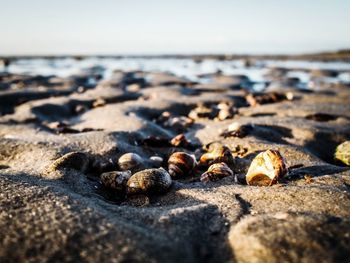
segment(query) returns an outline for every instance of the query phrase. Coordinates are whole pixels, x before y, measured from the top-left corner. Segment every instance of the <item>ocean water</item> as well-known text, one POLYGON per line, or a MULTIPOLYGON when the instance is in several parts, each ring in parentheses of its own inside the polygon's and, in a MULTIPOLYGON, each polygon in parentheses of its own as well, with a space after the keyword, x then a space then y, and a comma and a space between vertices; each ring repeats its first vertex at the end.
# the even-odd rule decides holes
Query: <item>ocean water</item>
MULTIPOLYGON (((110 78, 115 70, 130 71, 134 71, 139 70, 149 72, 168 72, 187 79, 191 81, 202 83, 208 82, 208 78, 202 76, 220 71, 225 75, 246 75, 255 85, 254 89, 259 90, 264 88, 267 80, 266 76, 270 71, 270 69, 275 67, 288 69, 286 77, 294 77, 299 79, 301 87, 307 87, 312 80, 309 71, 317 69, 328 70, 336 70, 340 72, 337 77, 324 78, 324 81, 334 83, 340 82, 341 83, 350 84, 350 63, 342 62, 328 62, 300 61, 286 60, 288 61, 266 60, 256 61, 252 66, 246 67, 244 60, 225 60, 205 59, 199 62, 189 58, 105 58, 91 57, 79 60, 72 58, 66 58, 44 59, 40 58, 20 59, 13 61, 6 71, 12 73, 34 75, 54 75, 60 77, 67 77, 73 75, 81 74, 93 68, 103 75, 104 80, 110 78)), ((0 65, 0 71, 3 70, 0 65)))

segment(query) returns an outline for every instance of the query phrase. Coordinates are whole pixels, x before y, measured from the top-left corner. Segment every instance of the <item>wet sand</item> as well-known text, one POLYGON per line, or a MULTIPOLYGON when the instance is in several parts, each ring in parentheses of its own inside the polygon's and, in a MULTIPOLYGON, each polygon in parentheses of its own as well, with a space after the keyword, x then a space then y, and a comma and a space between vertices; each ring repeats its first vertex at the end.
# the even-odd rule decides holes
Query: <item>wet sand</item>
POLYGON ((350 138, 350 88, 348 84, 324 80, 338 74, 337 71, 306 71, 312 76, 314 85, 307 88, 300 88, 296 79, 287 78, 288 71, 280 68, 270 69, 266 78, 269 84, 262 93, 254 93, 245 76, 223 76, 220 72, 210 75, 208 83, 200 83, 168 73, 138 71, 134 72, 115 71, 110 78, 101 80, 98 67, 86 73, 69 77, 40 76, 0 73, 0 241, 0 262, 86 261, 91 262, 311 262, 348 262, 350 255, 350 176, 349 168, 334 161, 335 147, 350 138), (214 182, 204 183, 198 179, 203 171, 197 170, 186 178, 174 180, 167 194, 119 198, 102 187, 98 176, 104 171, 118 169, 117 160, 123 153, 134 152, 144 158, 144 168, 157 167, 150 160, 150 156, 161 156, 165 161, 160 165, 167 169, 167 160, 172 152, 184 151, 195 155, 198 161, 206 145, 217 141, 229 147, 236 161, 231 167, 235 175, 214 182), (242 180, 252 159, 260 152, 268 149, 279 150, 290 168, 289 173, 276 184, 269 187, 248 186, 242 180), (56 159, 70 152, 81 152, 86 154, 87 169, 77 168, 55 173, 47 173, 47 169, 56 159), (233 121, 250 128, 241 136, 225 135, 225 131, 233 121), (182 132, 190 143, 175 148, 169 141, 182 132), (232 111, 228 116, 218 119, 219 103, 227 104, 232 111))

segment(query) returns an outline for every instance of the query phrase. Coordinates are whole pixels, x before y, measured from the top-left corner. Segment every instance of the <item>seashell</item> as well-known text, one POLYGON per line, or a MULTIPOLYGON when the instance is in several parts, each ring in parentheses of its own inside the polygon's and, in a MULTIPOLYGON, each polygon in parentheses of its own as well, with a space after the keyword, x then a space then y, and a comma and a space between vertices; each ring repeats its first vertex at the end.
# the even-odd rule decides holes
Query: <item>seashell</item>
POLYGON ((286 166, 284 160, 279 151, 275 150, 267 150, 267 151, 260 153, 255 157, 251 163, 246 176, 246 181, 248 185, 263 186, 267 186, 277 183, 278 179, 284 176, 287 172, 286 166))
POLYGON ((219 114, 218 112, 217 118, 220 120, 224 120, 228 119, 233 118, 236 113, 237 115, 238 110, 235 108, 231 102, 220 102, 217 106, 218 110, 219 108, 219 114))
POLYGON ((101 174, 100 178, 102 183, 105 187, 110 188, 119 192, 125 192, 126 190, 127 182, 130 178, 132 174, 130 170, 126 170, 128 171, 116 171, 108 172, 101 174))
POLYGON ((292 101, 294 98, 295 97, 293 92, 287 92, 286 95, 287 100, 292 101))
POLYGON ((233 103, 228 101, 221 101, 217 106, 218 109, 221 110, 225 109, 229 109, 233 107, 233 103))
POLYGON ((168 120, 172 115, 169 111, 166 111, 164 112, 158 117, 156 121, 159 122, 164 122, 168 120))
POLYGON ((218 112, 218 110, 216 109, 210 108, 202 104, 199 104, 197 107, 190 111, 190 112, 188 115, 188 117, 194 120, 202 118, 207 118, 211 119, 215 118, 218 112))
POLYGON ((251 93, 246 96, 246 100, 250 106, 255 106, 263 104, 274 103, 282 101, 286 99, 286 95, 281 93, 275 92, 271 92, 269 93, 251 93))
POLYGON ((139 92, 141 89, 141 85, 137 83, 135 83, 133 84, 127 85, 125 88, 126 91, 129 92, 139 92))
POLYGON ((234 160, 231 152, 229 148, 225 146, 219 144, 215 144, 209 148, 209 152, 206 153, 202 155, 200 159, 200 163, 203 164, 211 165, 211 164, 223 162, 227 164, 232 164, 234 160))
POLYGON ((56 122, 51 122, 46 125, 48 128, 52 129, 56 129, 68 127, 69 125, 68 123, 60 121, 54 121, 56 122))
POLYGON ((168 168, 169 174, 173 177, 180 177, 185 176, 190 174, 196 165, 196 160, 194 156, 184 152, 175 152, 169 157, 168 162, 168 168))
POLYGON ((204 144, 202 148, 207 152, 211 152, 215 150, 215 149, 223 146, 224 145, 220 142, 218 141, 214 141, 209 143, 205 145, 204 144))
POLYGON ((182 131, 189 127, 189 126, 193 124, 193 120, 190 118, 183 116, 179 116, 175 117, 170 117, 165 123, 164 121, 164 126, 166 127, 170 127, 175 130, 180 131, 182 131))
POLYGON ((78 104, 75 108, 74 110, 76 114, 81 114, 87 112, 89 109, 86 105, 82 104, 78 104))
POLYGON ((131 176, 127 183, 127 195, 143 194, 147 195, 150 194, 163 193, 167 191, 170 187, 172 183, 171 177, 166 170, 162 168, 156 169, 148 169, 138 172, 131 176))
POLYGON ((150 160, 154 166, 159 167, 163 164, 164 159, 162 157, 158 156, 152 156, 151 155, 150 160))
POLYGON ((335 160, 339 161, 344 164, 348 166, 350 166, 350 141, 346 141, 341 144, 337 146, 335 154, 335 160))
POLYGON ((134 170, 138 169, 142 165, 143 161, 142 157, 135 153, 127 153, 123 155, 118 159, 118 164, 121 170, 134 170))
POLYGON ((237 137, 242 138, 246 136, 252 129, 253 128, 252 125, 246 124, 248 125, 241 125, 241 124, 237 122, 234 122, 230 124, 227 129, 220 134, 220 136, 223 136, 224 138, 231 137, 237 137))
POLYGON ((185 135, 184 134, 180 134, 176 136, 171 140, 170 144, 176 147, 182 147, 180 146, 184 147, 189 145, 189 141, 187 140, 185 135))
POLYGON ((93 102, 92 107, 94 108, 101 107, 106 105, 106 101, 104 99, 100 98, 99 98, 93 102))
POLYGON ((233 118, 236 113, 235 109, 233 108, 229 108, 231 109, 221 109, 218 114, 217 118, 222 121, 223 120, 229 119, 233 118))
POLYGON ((228 167, 226 163, 222 162, 220 163, 216 163, 211 165, 206 172, 202 174, 200 180, 203 182, 216 181, 225 177, 229 176, 233 176, 233 171, 228 167))

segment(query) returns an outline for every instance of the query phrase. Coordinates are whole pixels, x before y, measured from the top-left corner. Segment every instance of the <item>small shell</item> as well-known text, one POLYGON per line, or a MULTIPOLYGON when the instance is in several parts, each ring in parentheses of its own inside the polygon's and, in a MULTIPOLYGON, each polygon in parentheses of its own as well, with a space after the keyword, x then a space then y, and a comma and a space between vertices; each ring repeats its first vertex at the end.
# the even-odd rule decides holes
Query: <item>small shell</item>
POLYGON ((147 194, 163 193, 167 191, 170 187, 172 183, 172 180, 168 172, 162 168, 157 169, 148 169, 138 172, 131 176, 127 183, 127 194, 131 195, 138 194, 144 194, 149 195, 147 194))
POLYGON ((216 147, 212 147, 211 151, 202 155, 200 159, 200 163, 203 164, 211 165, 211 164, 223 162, 227 164, 232 164, 234 160, 231 152, 229 148, 225 146, 221 145, 217 145, 216 147))
POLYGON ((222 163, 216 163, 210 166, 206 172, 202 174, 200 179, 202 182, 215 181, 216 181, 225 177, 229 176, 233 176, 233 172, 232 171, 225 163, 221 162, 222 163))
POLYGON ((284 176, 287 172, 286 166, 282 156, 277 150, 268 150, 258 154, 253 160, 250 166, 246 175, 246 181, 248 185, 264 186, 268 186, 277 183, 278 179, 284 176))
POLYGON ((193 124, 193 120, 190 118, 183 116, 173 116, 175 117, 171 117, 166 121, 164 122, 164 126, 166 127, 170 127, 175 130, 178 131, 182 132, 183 131, 191 125, 193 124))
POLYGON ((194 120, 202 118, 207 118, 211 119, 215 118, 218 112, 218 110, 216 109, 210 108, 202 104, 199 104, 197 107, 190 111, 190 112, 188 115, 188 117, 194 120))
POLYGON ((187 141, 185 134, 184 136, 183 132, 182 134, 180 134, 174 137, 171 141, 171 145, 175 146, 176 147, 184 147, 188 145, 189 145, 188 139, 187 141))
POLYGON ((234 122, 229 125, 227 130, 230 131, 236 131, 240 129, 241 128, 241 124, 238 122, 234 122))
POLYGON ((162 157, 158 156, 151 156, 150 159, 151 162, 154 166, 159 167, 163 164, 164 159, 162 157))
POLYGON ((246 136, 252 129, 253 128, 252 125, 246 124, 248 125, 241 125, 241 124, 237 122, 232 122, 225 131, 220 134, 222 136, 225 138, 230 137, 237 137, 242 138, 246 136))
POLYGON ((82 104, 78 104, 75 108, 74 110, 76 112, 74 113, 81 114, 88 111, 89 109, 86 105, 82 104))
POLYGON ((218 114, 217 117, 218 119, 222 121, 223 120, 229 119, 233 118, 236 112, 234 109, 235 108, 230 108, 232 109, 221 109, 218 114))
POLYGON ((173 177, 180 177, 185 176, 190 174, 196 165, 196 161, 194 156, 186 153, 184 152, 175 152, 169 157, 168 162, 168 168, 169 174, 173 177))
POLYGON ((101 107, 106 105, 106 101, 104 99, 100 98, 98 98, 98 99, 94 101, 92 107, 93 105, 93 108, 101 107))
POLYGON ((118 159, 118 164, 121 170, 135 170, 139 168, 142 165, 143 161, 142 157, 135 153, 127 153, 123 155, 118 159))
POLYGON ((238 112, 236 108, 234 107, 232 103, 228 102, 220 102, 217 106, 218 110, 219 108, 219 114, 218 112, 217 118, 220 120, 224 120, 228 119, 233 118, 234 115, 238 112))
POLYGON ((335 156, 334 156, 336 160, 341 162, 346 165, 350 166, 350 141, 346 141, 341 144, 337 146, 335 154, 335 156))
POLYGON ((274 103, 285 100, 286 99, 286 95, 281 93, 275 92, 272 92, 268 93, 257 93, 251 94, 253 93, 248 94, 246 97, 247 102, 252 106, 262 105, 263 104, 274 103))
POLYGON ((118 171, 108 172, 101 174, 100 178, 102 183, 105 187, 110 188, 119 192, 125 192, 126 190, 127 182, 130 178, 131 176, 131 172, 132 171, 129 170, 125 171, 118 171))

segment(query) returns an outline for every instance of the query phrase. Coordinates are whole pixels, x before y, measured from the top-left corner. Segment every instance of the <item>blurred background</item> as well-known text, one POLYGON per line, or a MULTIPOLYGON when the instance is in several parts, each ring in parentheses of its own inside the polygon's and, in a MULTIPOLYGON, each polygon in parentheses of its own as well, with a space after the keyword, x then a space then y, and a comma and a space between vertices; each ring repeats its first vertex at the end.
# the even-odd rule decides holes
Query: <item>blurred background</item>
POLYGON ((65 0, 58 1, 36 0, 29 1, 17 0, 6 1, 0 0, 1 7, 0 24, 0 55, 91 55, 160 54, 216 54, 229 53, 240 54, 244 53, 255 54, 292 54, 317 52, 350 48, 349 22, 350 0, 312 0, 306 1, 298 0, 288 1, 268 0, 264 1, 254 0, 181 0, 175 1, 153 0, 144 1, 128 0, 77 0, 73 1, 65 0))

